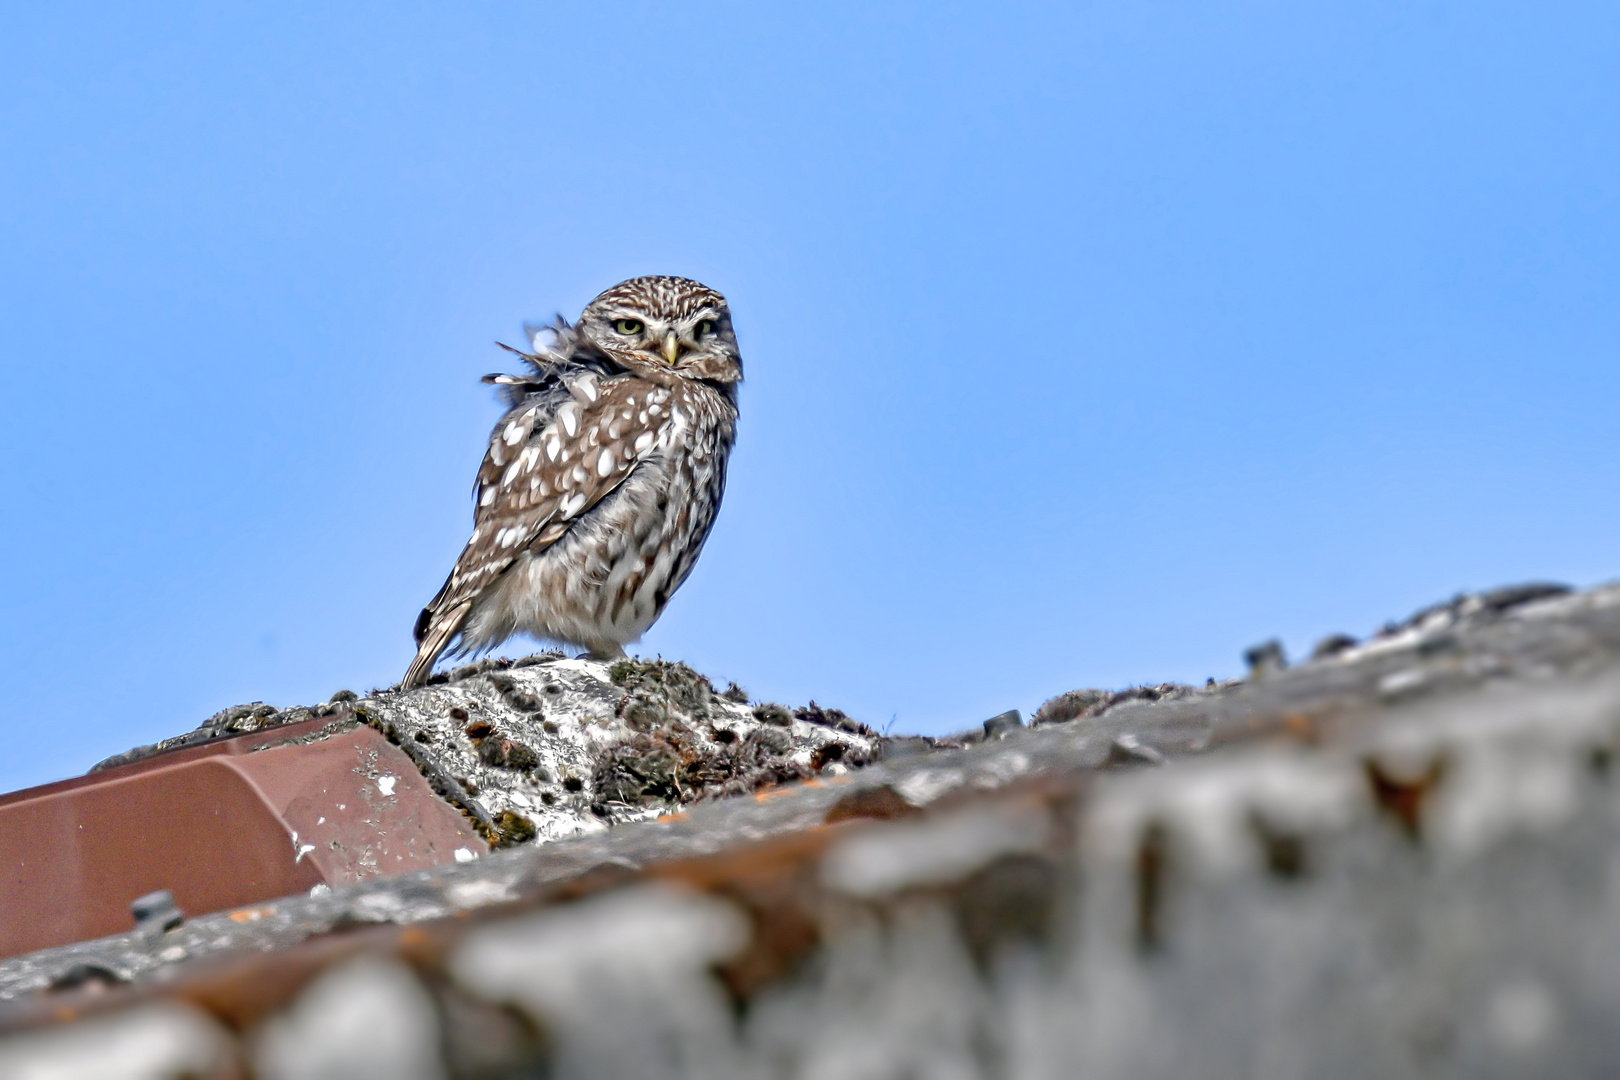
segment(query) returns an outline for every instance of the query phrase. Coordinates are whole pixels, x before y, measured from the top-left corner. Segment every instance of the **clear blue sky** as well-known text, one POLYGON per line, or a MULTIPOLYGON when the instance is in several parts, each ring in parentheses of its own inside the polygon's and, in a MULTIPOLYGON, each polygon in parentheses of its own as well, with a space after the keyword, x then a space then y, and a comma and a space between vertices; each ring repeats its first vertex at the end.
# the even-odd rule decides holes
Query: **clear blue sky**
POLYGON ((1243 646, 1279 634, 1296 655, 1328 631, 1362 632, 1456 590, 1540 577, 1589 584, 1619 575, 1620 9, 1611 3, 1276 2, 911 5, 682 4, 9 5, 0 19, 0 394, 0 649, 5 661, 0 789, 42 782, 250 699, 284 706, 394 682, 412 654, 410 626, 467 537, 470 483, 498 405, 477 377, 506 363, 493 344, 629 275, 673 272, 703 279, 730 297, 749 373, 727 503, 698 569, 642 646, 791 705, 813 698, 899 731, 949 731, 1073 687, 1234 675, 1243 646))

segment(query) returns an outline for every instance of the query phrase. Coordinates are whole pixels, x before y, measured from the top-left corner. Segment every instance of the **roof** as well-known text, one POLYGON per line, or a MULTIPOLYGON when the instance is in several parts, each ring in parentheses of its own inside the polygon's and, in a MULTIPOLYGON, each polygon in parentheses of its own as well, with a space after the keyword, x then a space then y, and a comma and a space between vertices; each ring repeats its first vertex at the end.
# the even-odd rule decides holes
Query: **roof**
MULTIPOLYGON (((1223 685, 1064 695, 1024 728, 1005 721, 944 744, 890 743, 823 717, 786 726, 808 775, 674 806, 636 802, 670 788, 659 770, 604 815, 592 809, 633 756, 598 753, 588 800, 535 823, 581 822, 548 842, 509 842, 478 858, 324 889, 0 961, 0 1066, 83 1059, 86 1077, 141 1052, 174 1074, 227 1075, 248 1064, 260 1075, 648 1075, 1259 1075, 1279 1062, 1311 1075, 1479 1075, 1512 1060, 1546 1075, 1577 1074, 1614 1055, 1611 1012, 1620 954, 1603 946, 1619 924, 1607 883, 1620 877, 1611 771, 1620 736, 1620 586, 1572 594, 1539 590, 1466 596, 1294 668, 1262 650, 1251 678, 1223 685), (844 739, 872 764, 815 759, 808 742, 844 739)), ((699 721, 668 682, 551 660, 468 673, 420 692, 354 701, 349 711, 402 747, 450 744, 449 708, 496 712, 569 670, 599 683, 626 740, 699 721), (630 702, 642 693, 667 711, 632 731, 630 702)), ((523 788, 468 744, 441 765, 493 823, 523 788)), ((710 693, 711 725, 781 722, 710 693)), ((560 776, 576 750, 519 740, 560 776)))

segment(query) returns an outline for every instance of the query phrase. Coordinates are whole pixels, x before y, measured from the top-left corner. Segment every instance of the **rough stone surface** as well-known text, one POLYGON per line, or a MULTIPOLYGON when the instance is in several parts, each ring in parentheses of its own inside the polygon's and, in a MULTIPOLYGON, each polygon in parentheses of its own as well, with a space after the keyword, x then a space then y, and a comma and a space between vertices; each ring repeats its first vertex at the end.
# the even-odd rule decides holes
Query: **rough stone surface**
POLYGON ((410 691, 342 692, 317 707, 279 710, 259 702, 224 710, 188 734, 105 760, 97 770, 238 733, 347 712, 380 730, 415 762, 439 796, 464 810, 495 846, 596 833, 614 824, 654 818, 690 804, 862 766, 882 754, 878 733, 836 711, 811 705, 794 710, 772 703, 752 705, 736 684, 723 693, 685 664, 655 660, 624 660, 610 665, 551 653, 516 661, 490 660, 463 667, 410 691))
POLYGON ((352 706, 414 759, 444 797, 467 810, 500 843, 546 841, 599 831, 612 824, 655 818, 690 804, 867 763, 880 751, 876 733, 838 713, 742 703, 717 692, 708 680, 683 664, 658 660, 623 660, 610 665, 552 654, 505 665, 483 665, 416 690, 380 692, 352 706))
POLYGON ((476 862, 190 921, 157 937, 126 935, 0 962, 0 1072, 57 1063, 59 1076, 102 1076, 61 1032, 136 1031, 141 1009, 183 1009, 196 1045, 168 1049, 174 1061, 214 1062, 225 1044, 244 1067, 281 1033, 309 1023, 332 986, 361 985, 360 1004, 407 1000, 442 1048, 422 1075, 597 1077, 1462 1077, 1603 1075, 1620 1056, 1620 684, 1620 586, 1573 595, 1534 589, 1461 598, 1292 668, 1275 652, 1244 682, 1120 695, 1065 695, 1036 716, 1040 725, 924 745, 865 768, 709 800, 677 815, 499 852, 476 862))

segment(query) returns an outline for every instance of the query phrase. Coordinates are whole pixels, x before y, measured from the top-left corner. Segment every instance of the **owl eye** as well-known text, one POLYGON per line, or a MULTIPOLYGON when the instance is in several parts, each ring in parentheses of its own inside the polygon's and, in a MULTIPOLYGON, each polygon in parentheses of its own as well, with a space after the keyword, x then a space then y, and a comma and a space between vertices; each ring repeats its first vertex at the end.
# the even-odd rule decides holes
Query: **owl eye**
POLYGON ((633 319, 616 319, 613 324, 614 328, 620 335, 633 336, 641 333, 645 326, 641 321, 633 319))
POLYGON ((696 336, 700 338, 713 332, 715 324, 714 320, 706 319, 699 322, 695 329, 696 336))

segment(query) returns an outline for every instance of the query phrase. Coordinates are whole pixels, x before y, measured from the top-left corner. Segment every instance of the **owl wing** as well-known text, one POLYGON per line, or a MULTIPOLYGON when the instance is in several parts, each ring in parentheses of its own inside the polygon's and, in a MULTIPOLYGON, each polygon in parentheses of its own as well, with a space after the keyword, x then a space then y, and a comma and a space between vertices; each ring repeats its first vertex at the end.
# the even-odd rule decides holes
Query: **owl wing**
POLYGON ((446 582, 418 619, 416 636, 421 649, 404 685, 414 685, 413 676, 423 677, 465 620, 475 598, 509 568, 523 551, 540 552, 561 538, 577 520, 609 494, 664 442, 676 414, 670 388, 627 376, 601 380, 589 375, 572 380, 569 394, 559 405, 549 400, 516 407, 495 428, 476 483, 475 529, 446 582))

